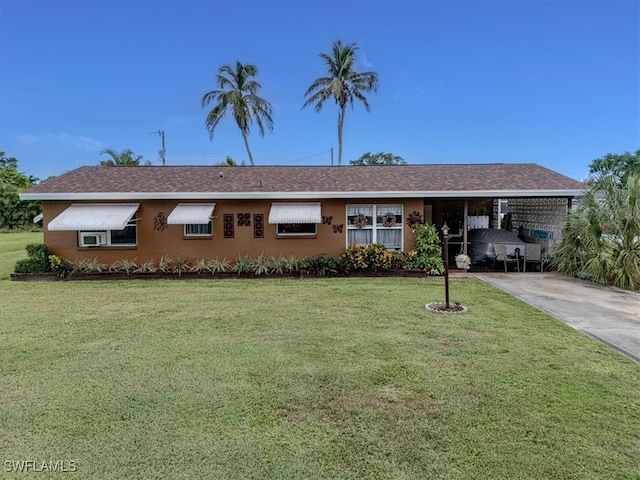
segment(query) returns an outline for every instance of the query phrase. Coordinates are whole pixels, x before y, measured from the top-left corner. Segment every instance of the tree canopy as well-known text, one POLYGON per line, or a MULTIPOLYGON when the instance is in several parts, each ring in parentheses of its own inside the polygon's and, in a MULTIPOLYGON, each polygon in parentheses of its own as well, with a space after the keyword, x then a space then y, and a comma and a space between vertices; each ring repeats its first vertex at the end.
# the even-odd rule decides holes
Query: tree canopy
POLYGON ((17 168, 17 159, 10 157, 6 157, 4 152, 0 152, 0 228, 14 229, 33 225, 33 218, 42 211, 40 202, 34 201, 22 201, 19 197, 20 192, 30 187, 34 184, 38 182, 37 178, 20 173, 17 168))
MULTIPOLYGON (((119 153, 113 149, 107 149, 103 151, 102 150, 101 155, 106 154, 110 157, 108 160, 104 160, 100 161, 100 166, 139 166, 143 156, 134 154, 130 149, 126 149, 119 153)), ((146 162, 145 165, 150 165, 150 162, 146 162)))
POLYGON ((225 160, 221 162, 215 164, 215 166, 226 166, 224 167, 233 166, 231 167, 240 166, 244 166, 246 162, 242 161, 239 165, 231 156, 226 156, 225 160))
POLYGON ((374 154, 369 153, 371 152, 367 152, 358 159, 349 161, 350 165, 406 165, 406 161, 402 157, 393 155, 394 154, 381 152, 374 154))
POLYGON ((364 94, 371 91, 376 92, 378 87, 378 74, 372 71, 366 72, 358 72, 355 68, 356 53, 359 48, 356 43, 344 44, 339 40, 334 42, 330 53, 320 53, 319 55, 325 65, 327 76, 316 78, 304 94, 307 99, 302 108, 313 104, 316 112, 321 111, 325 101, 333 97, 338 107, 338 166, 342 161, 344 119, 347 105, 354 107, 354 100, 359 100, 369 112, 370 106, 364 94))
POLYGON ((633 174, 640 174, 640 149, 633 153, 626 152, 622 154, 608 154, 600 158, 593 160, 589 166, 589 175, 588 182, 593 184, 597 182, 600 178, 612 176, 618 179, 620 185, 625 185, 629 176, 633 174))
POLYGON ((202 107, 215 103, 206 118, 205 124, 212 140, 216 128, 226 115, 232 115, 241 133, 251 165, 255 165, 248 141, 248 137, 252 123, 256 123, 260 136, 264 137, 265 126, 271 131, 273 130, 272 107, 268 101, 258 95, 261 86, 255 79, 258 73, 257 66, 250 64, 243 64, 237 60, 235 66, 224 65, 219 68, 216 80, 217 89, 205 93, 202 99, 202 107))

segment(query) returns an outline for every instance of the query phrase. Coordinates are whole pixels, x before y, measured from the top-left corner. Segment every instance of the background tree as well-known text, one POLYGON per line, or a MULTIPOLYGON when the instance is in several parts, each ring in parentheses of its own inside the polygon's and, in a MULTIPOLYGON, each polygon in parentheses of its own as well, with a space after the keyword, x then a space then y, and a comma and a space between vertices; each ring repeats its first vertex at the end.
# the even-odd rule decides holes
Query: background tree
POLYGON ((406 165, 406 161, 402 157, 398 156, 394 156, 393 154, 380 152, 375 154, 371 154, 370 152, 367 152, 358 159, 356 160, 351 160, 349 163, 352 165, 406 165))
POLYGON ((235 67, 224 65, 219 68, 216 83, 219 89, 207 92, 202 99, 202 107, 208 106, 212 101, 215 105, 206 117, 205 125, 210 134, 210 138, 213 139, 215 129, 223 118, 228 114, 233 117, 241 133, 251 165, 254 166, 254 161, 247 138, 250 131, 250 127, 254 120, 258 128, 260 136, 264 137, 264 126, 273 131, 272 106, 268 101, 257 95, 262 86, 253 78, 257 76, 258 71, 257 66, 250 64, 243 64, 237 60, 235 67))
MULTIPOLYGON (((102 150, 101 155, 106 153, 110 158, 107 160, 100 161, 100 166, 140 166, 140 162, 144 156, 140 155, 135 155, 130 149, 126 149, 119 153, 112 149, 107 149, 103 151, 102 150)), ((150 162, 146 162, 146 165, 150 165, 150 162)))
POLYGON ((632 174, 640 174, 640 150, 637 150, 634 154, 627 152, 618 155, 609 153, 603 157, 593 160, 589 166, 589 176, 587 181, 592 184, 596 182, 601 177, 607 177, 612 175, 618 178, 620 185, 626 185, 628 176, 632 174))
POLYGON ((6 157, 4 152, 0 152, 0 228, 13 229, 33 226, 33 218, 41 212, 41 204, 37 201, 22 201, 19 197, 19 193, 38 182, 37 178, 20 173, 17 169, 17 160, 12 157, 6 157))
POLYGON ((627 176, 624 184, 620 184, 620 179, 616 173, 610 173, 605 176, 599 177, 596 183, 583 198, 578 208, 570 214, 562 242, 556 251, 555 262, 559 271, 572 275, 584 275, 596 281, 627 289, 636 290, 640 288, 640 174, 634 173, 627 176))
POLYGON ((244 161, 239 164, 231 157, 227 156, 225 160, 214 165, 217 166, 244 166, 245 162, 244 161))
POLYGON ((17 168, 17 159, 13 157, 6 157, 5 152, 0 151, 0 168, 11 167, 18 169, 17 168))
POLYGON ((338 106, 338 166, 342 163, 343 132, 344 120, 347 104, 354 108, 354 100, 357 99, 363 103, 367 111, 370 111, 370 106, 364 94, 371 91, 377 92, 378 82, 378 75, 374 72, 357 72, 354 65, 357 47, 355 43, 345 45, 339 40, 333 43, 331 54, 320 53, 319 57, 323 60, 329 76, 317 78, 310 86, 304 94, 307 99, 302 108, 313 104, 316 112, 321 111, 325 101, 332 97, 338 106))

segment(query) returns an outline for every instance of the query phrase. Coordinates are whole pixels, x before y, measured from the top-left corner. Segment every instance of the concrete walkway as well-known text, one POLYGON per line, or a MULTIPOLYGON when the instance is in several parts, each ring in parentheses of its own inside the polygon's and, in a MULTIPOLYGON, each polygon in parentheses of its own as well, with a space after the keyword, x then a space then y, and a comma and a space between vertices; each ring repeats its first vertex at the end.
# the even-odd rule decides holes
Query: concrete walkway
POLYGON ((505 291, 562 321, 572 327, 610 346, 636 361, 640 364, 640 294, 610 287, 605 287, 591 282, 564 276, 554 272, 546 273, 493 273, 472 274, 477 278, 505 291))

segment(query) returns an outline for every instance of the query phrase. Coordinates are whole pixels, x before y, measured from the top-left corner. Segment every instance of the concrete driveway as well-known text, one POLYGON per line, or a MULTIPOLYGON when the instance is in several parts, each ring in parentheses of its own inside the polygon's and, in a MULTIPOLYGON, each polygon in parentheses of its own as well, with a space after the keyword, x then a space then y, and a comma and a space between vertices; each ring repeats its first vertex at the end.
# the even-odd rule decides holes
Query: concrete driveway
POLYGON ((564 276, 555 272, 545 273, 534 272, 530 273, 497 273, 493 272, 472 274, 477 278, 505 291, 562 321, 572 327, 610 346, 636 361, 640 364, 640 294, 615 288, 598 285, 591 282, 564 276))

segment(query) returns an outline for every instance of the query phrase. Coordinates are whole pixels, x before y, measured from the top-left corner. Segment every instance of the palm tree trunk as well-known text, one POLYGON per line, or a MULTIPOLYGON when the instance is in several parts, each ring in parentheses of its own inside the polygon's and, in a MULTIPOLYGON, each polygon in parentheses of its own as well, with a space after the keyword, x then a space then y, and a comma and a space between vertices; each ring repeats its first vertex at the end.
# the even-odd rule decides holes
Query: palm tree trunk
POLYGON ((338 122, 338 165, 341 166, 342 156, 342 146, 343 130, 344 118, 346 107, 341 107, 339 111, 338 122))
POLYGON ((247 136, 243 131, 242 134, 242 135, 245 145, 248 155, 251 167, 252 166, 254 166, 254 162, 249 146, 247 136))

